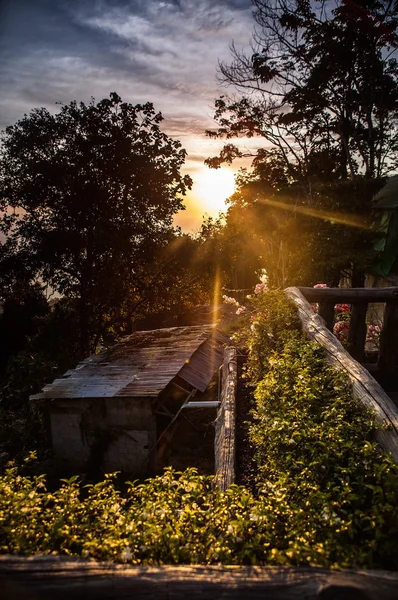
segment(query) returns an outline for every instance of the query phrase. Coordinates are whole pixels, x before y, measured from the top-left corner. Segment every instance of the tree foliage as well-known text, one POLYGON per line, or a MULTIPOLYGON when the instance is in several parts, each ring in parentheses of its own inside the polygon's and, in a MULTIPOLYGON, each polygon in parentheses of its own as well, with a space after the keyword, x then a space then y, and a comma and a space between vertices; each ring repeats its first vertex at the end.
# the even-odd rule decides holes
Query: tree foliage
POLYGON ((220 80, 238 90, 238 95, 220 97, 216 102, 215 118, 219 129, 207 132, 211 137, 228 139, 219 155, 206 161, 213 169, 244 156, 253 156, 252 173, 241 173, 226 219, 227 227, 231 232, 241 222, 246 246, 253 248, 253 255, 261 256, 274 285, 310 284, 322 280, 337 286, 341 271, 352 271, 354 284, 363 285, 363 272, 370 269, 374 255, 373 248, 374 235, 371 231, 372 196, 383 184, 385 175, 397 167, 398 119, 398 66, 396 61, 398 13, 397 5, 386 0, 364 0, 358 3, 342 0, 338 2, 297 0, 253 0, 255 27, 251 57, 232 46, 233 63, 220 65, 220 80), (264 144, 254 153, 246 153, 233 142, 234 137, 260 138, 264 144))
MULTIPOLYGON (((356 3, 345 0, 339 2, 298 0, 253 0, 256 27, 253 40, 254 53, 250 57, 232 47, 233 63, 220 65, 220 77, 223 82, 234 86, 244 95, 240 98, 221 97, 216 103, 216 118, 221 128, 209 134, 217 137, 260 136, 272 147, 272 155, 285 164, 289 178, 305 181, 321 168, 325 175, 343 178, 363 173, 368 177, 380 177, 395 168, 398 137, 398 88, 397 83, 398 67, 396 62, 398 11, 397 6, 387 0, 362 0, 356 3)), ((242 153, 230 143, 220 156, 209 162, 217 167, 221 160, 230 160, 242 153)))
POLYGON ((378 234, 372 228, 372 196, 384 184, 382 180, 357 177, 353 180, 342 180, 314 183, 311 190, 312 198, 310 203, 300 184, 275 184, 276 175, 271 173, 266 163, 255 164, 251 173, 241 173, 237 180, 236 191, 230 199, 230 206, 227 212, 225 226, 218 236, 238 244, 236 251, 242 257, 246 256, 246 271, 243 277, 236 271, 235 287, 245 287, 249 275, 265 265, 272 285, 283 288, 289 285, 313 285, 321 281, 337 287, 341 274, 353 275, 353 285, 362 285, 362 272, 369 272, 374 258, 373 242, 378 234))
POLYGON ((155 112, 152 103, 132 105, 124 102, 114 92, 108 99, 88 104, 72 102, 53 115, 43 108, 35 110, 4 132, 0 163, 1 172, 0 187, 1 230, 7 239, 1 247, 0 275, 5 284, 11 286, 21 276, 31 280, 39 278, 62 295, 79 299, 79 314, 82 355, 90 349, 90 335, 103 333, 109 322, 127 322, 149 288, 156 290, 156 273, 165 267, 159 263, 159 252, 174 236, 172 216, 183 207, 181 198, 191 183, 190 178, 179 173, 186 154, 179 142, 171 139, 160 130, 161 114, 155 112))

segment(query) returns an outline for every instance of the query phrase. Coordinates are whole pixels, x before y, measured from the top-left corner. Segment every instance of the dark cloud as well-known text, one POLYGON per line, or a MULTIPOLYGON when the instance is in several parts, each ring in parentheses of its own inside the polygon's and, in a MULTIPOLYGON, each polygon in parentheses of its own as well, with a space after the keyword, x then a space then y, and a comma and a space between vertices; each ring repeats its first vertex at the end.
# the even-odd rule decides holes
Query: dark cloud
POLYGON ((212 105, 219 92, 216 81, 216 68, 219 59, 229 61, 229 44, 233 39, 239 48, 249 43, 252 27, 251 0, 0 0, 0 129, 14 122, 35 107, 44 106, 53 111, 58 109, 56 102, 68 102, 73 99, 87 102, 93 95, 97 100, 108 96, 111 91, 117 91, 125 100, 133 103, 151 101, 165 116, 164 127, 169 134, 181 139, 194 164, 215 153, 203 133, 206 128, 212 127, 212 105))

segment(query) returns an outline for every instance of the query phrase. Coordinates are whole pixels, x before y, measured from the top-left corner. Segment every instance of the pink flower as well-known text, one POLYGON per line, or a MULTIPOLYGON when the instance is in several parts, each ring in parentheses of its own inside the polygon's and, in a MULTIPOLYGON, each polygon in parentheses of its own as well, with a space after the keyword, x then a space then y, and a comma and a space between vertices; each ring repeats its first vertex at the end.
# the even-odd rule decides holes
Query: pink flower
POLYGON ((245 312, 246 311, 246 307, 239 307, 236 312, 237 315, 239 315, 245 312))
POLYGON ((228 295, 224 295, 222 296, 224 303, 229 304, 236 305, 234 306, 239 306, 239 305, 238 301, 235 298, 231 297, 226 296, 228 295))
POLYGON ((350 312, 351 308, 350 305, 346 304, 339 304, 335 305, 335 311, 340 312, 350 312))
POLYGON ((368 326, 366 340, 368 342, 373 342, 378 343, 380 340, 381 329, 379 325, 377 325, 369 324, 368 326))
POLYGON ((350 329, 350 324, 346 321, 339 321, 334 325, 333 329, 333 333, 339 340, 343 341, 347 341, 348 340, 348 336, 350 329))
POLYGON ((326 288, 328 287, 327 284, 321 283, 314 285, 313 288, 326 288))
POLYGON ((256 285, 254 289, 254 293, 257 295, 267 290, 268 289, 266 284, 264 283, 260 283, 256 285))

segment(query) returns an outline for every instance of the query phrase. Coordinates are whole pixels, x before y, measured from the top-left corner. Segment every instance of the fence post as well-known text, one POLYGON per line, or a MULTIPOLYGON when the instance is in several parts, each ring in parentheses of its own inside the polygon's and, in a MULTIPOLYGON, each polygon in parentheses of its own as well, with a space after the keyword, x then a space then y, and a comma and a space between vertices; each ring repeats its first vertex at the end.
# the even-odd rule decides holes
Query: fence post
POLYGON ((319 305, 319 311, 318 313, 324 320, 328 329, 333 332, 334 318, 334 302, 320 302, 319 305))
POLYGON ((392 370, 397 366, 398 350, 398 306, 397 302, 387 302, 384 313, 383 325, 380 337, 380 344, 378 364, 380 369, 388 370, 392 370))
POLYGON ((362 302, 353 304, 351 312, 351 316, 349 336, 350 352, 354 359, 361 363, 364 359, 367 328, 366 325, 367 302, 362 302))

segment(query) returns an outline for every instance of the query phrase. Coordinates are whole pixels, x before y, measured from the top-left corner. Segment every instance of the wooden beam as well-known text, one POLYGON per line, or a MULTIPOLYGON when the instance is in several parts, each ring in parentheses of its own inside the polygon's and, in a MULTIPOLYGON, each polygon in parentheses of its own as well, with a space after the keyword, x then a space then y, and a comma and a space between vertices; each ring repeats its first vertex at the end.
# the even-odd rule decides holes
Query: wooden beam
POLYGON ((186 598, 193 600, 296 600, 304 598, 308 600, 397 600, 398 573, 386 571, 345 570, 339 571, 313 567, 248 567, 226 566, 182 566, 136 567, 54 555, 28 557, 0 556, 0 592, 2 600, 71 600, 146 600, 154 598, 158 600, 179 600, 186 598))
POLYGON ((375 413, 375 422, 380 427, 375 434, 376 439, 382 448, 391 453, 394 460, 398 463, 398 409, 390 398, 367 370, 352 357, 348 353, 334 335, 327 329, 323 320, 313 311, 311 306, 298 288, 290 287, 285 290, 286 295, 295 302, 303 329, 309 338, 323 346, 326 352, 326 360, 334 367, 345 372, 351 381, 354 395, 363 406, 375 413))
POLYGON ((298 289, 309 302, 317 302, 315 303, 330 301, 335 303, 376 302, 398 301, 398 287, 380 288, 321 288, 299 287, 298 289))
POLYGON ((398 304, 391 302, 387 302, 384 313, 383 325, 380 337, 380 347, 378 365, 380 369, 391 371, 397 367, 398 351, 398 304))
POLYGON ((319 305, 319 311, 318 313, 324 320, 328 329, 333 332, 334 318, 334 303, 328 302, 321 302, 319 305))
POLYGON ((222 374, 222 386, 221 401, 215 424, 215 440, 214 444, 215 450, 215 485, 219 486, 222 490, 226 490, 229 486, 235 482, 235 446, 236 426, 235 422, 237 383, 237 353, 235 348, 225 348, 224 359, 222 374))
POLYGON ((351 314, 349 335, 350 353, 353 357, 353 358, 359 362, 363 362, 365 354, 365 346, 367 330, 366 322, 367 304, 366 302, 352 305, 351 314))

